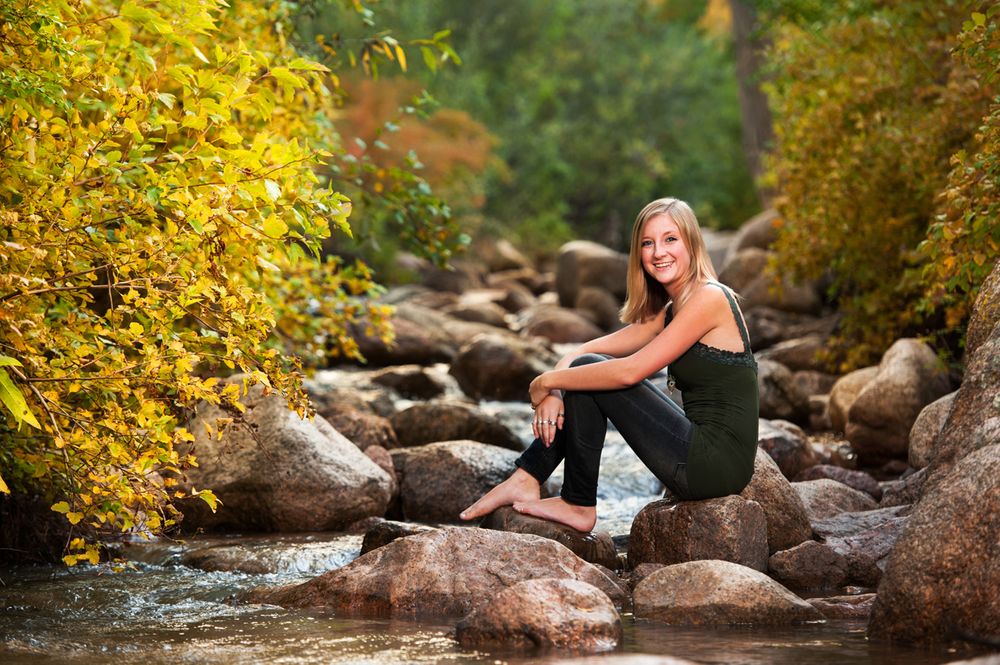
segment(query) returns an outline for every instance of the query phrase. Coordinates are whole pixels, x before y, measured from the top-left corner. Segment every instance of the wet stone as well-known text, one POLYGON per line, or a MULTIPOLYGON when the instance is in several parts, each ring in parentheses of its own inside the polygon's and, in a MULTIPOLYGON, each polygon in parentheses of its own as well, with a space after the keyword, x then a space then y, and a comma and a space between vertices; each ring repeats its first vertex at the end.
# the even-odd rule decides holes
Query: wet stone
POLYGON ((565 546, 578 556, 588 562, 601 565, 613 571, 620 567, 620 561, 612 538, 607 532, 599 531, 584 533, 567 526, 519 513, 509 506, 504 506, 485 517, 480 525, 481 528, 517 533, 533 534, 554 540, 565 546))

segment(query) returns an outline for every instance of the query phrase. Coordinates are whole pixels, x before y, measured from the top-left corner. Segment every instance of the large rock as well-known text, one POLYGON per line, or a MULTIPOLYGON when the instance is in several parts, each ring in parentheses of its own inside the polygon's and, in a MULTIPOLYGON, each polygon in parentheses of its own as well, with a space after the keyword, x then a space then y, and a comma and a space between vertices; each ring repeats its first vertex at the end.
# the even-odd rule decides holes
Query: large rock
POLYGON ((887 568, 880 584, 869 630, 870 636, 910 642, 933 643, 968 638, 996 638, 1000 617, 1000 521, 1000 445, 992 445, 973 452, 957 463, 916 505, 890 555, 887 568))
POLYGON ((426 525, 380 519, 365 531, 360 552, 361 555, 388 544, 400 538, 432 531, 438 528, 426 525))
POLYGON ((337 403, 332 401, 316 402, 317 413, 324 418, 340 433, 362 450, 366 450, 372 446, 379 446, 386 449, 397 448, 399 444, 394 428, 388 419, 349 403, 337 403))
MULTIPOLYGON (((988 317, 994 316, 990 334, 976 344, 975 351, 970 351, 965 373, 949 414, 939 436, 933 445, 934 459, 928 468, 932 475, 928 482, 931 486, 956 462, 975 450, 1000 443, 1000 360, 1000 321, 996 321, 997 311, 989 307, 1000 295, 997 291, 1000 287, 996 287, 989 293, 982 292, 977 300, 970 325, 985 329, 989 324, 988 317)), ((995 283, 1000 280, 996 275, 1000 268, 996 268, 992 277, 995 283)))
POLYGON ((990 274, 982 284, 980 290, 973 307, 973 311, 966 333, 966 355, 971 358, 976 353, 980 346, 988 341, 993 335, 996 325, 1000 320, 1000 260, 998 260, 990 274))
POLYGON ((258 591, 251 594, 249 601, 291 607, 323 607, 348 615, 395 617, 444 616, 463 616, 504 589, 524 580, 547 578, 578 580, 596 587, 606 594, 616 606, 621 606, 627 598, 618 585, 596 567, 577 557, 562 545, 542 537, 471 528, 451 527, 399 539, 359 557, 348 565, 299 585, 258 591))
POLYGON ((812 537, 812 530, 805 506, 798 494, 782 473, 776 464, 764 450, 757 448, 753 475, 749 484, 740 494, 743 498, 758 503, 764 511, 767 524, 767 542, 770 553, 790 548, 812 537))
POLYGON ((735 254, 748 248, 768 249, 778 237, 778 226, 781 217, 775 209, 767 209, 749 219, 740 226, 735 236, 730 243, 726 262, 730 261, 735 254))
POLYGON ((523 312, 519 317, 522 335, 542 337, 553 343, 582 343, 603 335, 603 330, 592 321, 576 311, 560 307, 540 305, 523 312))
POLYGON ((900 517, 904 517, 910 513, 910 506, 892 506, 857 512, 847 512, 815 521, 813 527, 815 535, 822 540, 833 538, 844 538, 855 535, 879 526, 900 517))
POLYGON ((393 327, 393 341, 389 343, 367 332, 364 325, 359 324, 351 328, 352 335, 357 342, 359 349, 369 366, 399 365, 412 363, 424 365, 450 361, 454 356, 456 349, 455 341, 442 322, 448 320, 446 316, 432 310, 405 302, 397 307, 391 319, 393 327))
POLYGON ((741 292, 745 302, 745 308, 768 307, 784 311, 802 314, 819 314, 822 310, 822 302, 817 284, 812 283, 798 284, 786 278, 776 284, 770 272, 765 272, 747 284, 741 292))
POLYGON ((443 441, 466 439, 518 451, 523 449, 522 440, 497 418, 481 411, 473 406, 457 402, 420 402, 392 416, 391 422, 401 445, 408 447, 443 441))
POLYGON ((917 470, 929 465, 934 460, 934 443, 941 434, 945 423, 950 413, 957 391, 939 398, 922 409, 911 429, 909 434, 908 457, 909 465, 917 470))
POLYGON ((758 363, 758 384, 760 407, 760 414, 761 418, 788 420, 798 423, 808 422, 809 411, 808 396, 801 394, 796 386, 793 373, 783 365, 772 360, 760 359, 758 363))
POLYGON ((685 501, 677 503, 666 500, 656 501, 644 507, 635 518, 630 532, 628 557, 630 568, 645 563, 672 564, 695 560, 710 559, 731 561, 758 570, 766 570, 768 553, 766 517, 760 504, 732 495, 719 498, 700 501, 685 501))
POLYGON ((603 330, 608 331, 615 329, 621 326, 620 316, 621 302, 611 293, 601 288, 588 286, 580 289, 578 293, 574 308, 584 314, 603 330))
POLYGON ((479 335, 461 348, 451 366, 450 373, 456 378, 464 393, 476 399, 486 399, 516 401, 528 401, 528 388, 532 380, 541 373, 552 368, 558 360, 557 356, 547 348, 532 340, 512 338, 494 335, 479 335))
POLYGON ((846 431, 848 412, 862 390, 874 379, 878 372, 878 366, 872 366, 853 371, 840 378, 833 386, 830 393, 829 414, 834 431, 841 432, 846 431))
POLYGON ((613 649, 622 639, 621 621, 613 603, 602 591, 587 583, 569 579, 532 579, 519 582, 501 590, 493 597, 487 599, 457 624, 455 638, 465 648, 498 647, 518 649, 567 649, 592 652, 613 649))
POLYGON ((888 563, 888 557, 906 523, 908 517, 904 515, 887 518, 875 525, 845 536, 826 537, 822 543, 846 559, 849 583, 869 587, 877 585, 888 563))
POLYGON ((479 249, 486 252, 485 261, 488 270, 492 273, 508 270, 530 269, 532 265, 530 260, 508 240, 500 239, 493 242, 484 243, 479 249))
POLYGON ((777 552, 770 557, 768 564, 769 573, 776 581, 790 588, 806 590, 831 589, 840 587, 848 579, 848 564, 846 558, 829 547, 816 541, 808 540, 790 549, 777 552))
POLYGON ((481 323, 506 330, 508 326, 506 319, 508 312, 498 304, 492 302, 464 303, 460 302, 443 310, 446 315, 465 321, 481 323))
POLYGON ((794 372, 805 370, 821 371, 825 369, 825 363, 820 354, 826 348, 825 340, 822 336, 815 334, 800 338, 786 340, 778 343, 757 354, 758 360, 765 359, 780 363, 794 372))
POLYGON ((793 478, 802 471, 817 464, 818 460, 804 432, 796 425, 788 421, 759 419, 758 446, 766 452, 775 462, 786 478, 793 478))
POLYGON ((884 355, 875 378, 858 394, 848 413, 846 436, 864 464, 875 464, 906 455, 909 433, 920 411, 927 405, 950 391, 951 387, 947 370, 931 348, 925 343, 915 339, 901 339, 896 341, 884 355))
POLYGON ((233 426, 224 431, 221 438, 208 435, 206 425, 214 431, 218 419, 229 418, 229 413, 203 402, 188 429, 197 437, 192 447, 200 465, 186 471, 186 487, 211 488, 222 503, 216 513, 209 512, 199 498, 182 502, 186 528, 274 531, 286 532, 336 530, 362 518, 384 514, 391 496, 391 477, 321 417, 306 421, 290 410, 279 395, 264 396, 262 386, 253 386, 244 398, 246 426, 233 426))
POLYGON ((493 487, 507 478, 515 469, 514 462, 519 455, 515 452, 488 444, 465 440, 440 442, 391 451, 400 486, 400 507, 405 520, 437 522, 457 522, 459 513, 493 487))
POLYGON ((726 561, 693 561, 665 567, 651 574, 636 586, 634 594, 634 613, 637 618, 653 619, 675 625, 740 624, 777 625, 822 619, 820 613, 807 603, 761 572, 726 561))
POLYGON ((585 561, 603 566, 611 570, 617 570, 621 565, 612 537, 605 531, 596 531, 585 534, 565 525, 519 513, 507 505, 498 509, 485 517, 479 527, 509 532, 532 534, 552 539, 564 545, 585 561))
POLYGON ((847 469, 839 466, 827 464, 822 464, 806 468, 791 479, 797 482, 824 479, 831 479, 867 494, 877 501, 882 498, 883 490, 874 477, 867 473, 862 471, 847 469))
POLYGON ((427 368, 417 365, 404 365, 390 367, 377 371, 371 375, 371 383, 389 388, 405 398, 417 400, 425 400, 443 396, 452 385, 457 389, 454 379, 445 373, 437 370, 427 368))
POLYGON ((829 620, 868 620, 876 597, 876 593, 860 593, 862 594, 834 596, 822 598, 810 598, 806 601, 821 612, 824 617, 829 620))
POLYGON ((827 518, 846 512, 854 512, 875 509, 877 505, 876 501, 869 495, 837 481, 827 478, 792 483, 792 486, 801 498, 811 521, 827 518))
POLYGON ((573 308, 580 288, 590 286, 602 288, 624 301, 627 279, 627 256, 591 241, 577 240, 565 244, 560 250, 557 261, 556 284, 560 306, 573 308))
POLYGON ((764 273, 769 259, 769 252, 761 248, 749 247, 743 249, 729 257, 725 265, 719 273, 719 281, 728 286, 739 293, 743 292, 754 280, 764 273))

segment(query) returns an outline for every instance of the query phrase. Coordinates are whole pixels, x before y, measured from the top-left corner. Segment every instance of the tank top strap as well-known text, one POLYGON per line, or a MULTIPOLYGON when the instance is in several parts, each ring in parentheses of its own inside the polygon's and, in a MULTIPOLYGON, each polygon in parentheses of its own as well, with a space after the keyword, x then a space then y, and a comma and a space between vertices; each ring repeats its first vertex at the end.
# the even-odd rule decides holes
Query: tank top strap
POLYGON ((729 289, 719 282, 712 280, 708 280, 707 283, 717 286, 723 291, 728 301, 736 323, 740 332, 744 347, 745 353, 751 353, 751 348, 749 335, 738 307, 735 298, 729 289))

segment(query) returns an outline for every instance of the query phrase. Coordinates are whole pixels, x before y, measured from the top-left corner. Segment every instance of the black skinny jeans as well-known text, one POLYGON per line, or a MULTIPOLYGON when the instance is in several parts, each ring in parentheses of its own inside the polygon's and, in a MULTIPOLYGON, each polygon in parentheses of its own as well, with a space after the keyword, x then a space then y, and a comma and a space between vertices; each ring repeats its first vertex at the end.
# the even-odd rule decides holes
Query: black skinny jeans
MULTIPOLYGON (((543 484, 565 458, 564 479, 561 496, 568 503, 584 506, 596 506, 600 459, 607 431, 607 420, 611 421, 643 463, 678 497, 685 498, 688 494, 686 467, 693 427, 681 408, 648 380, 623 389, 588 391, 567 391, 564 396, 565 417, 563 430, 558 430, 551 445, 547 446, 537 437, 517 460, 515 464, 543 484)), ((580 356, 571 363, 573 367, 608 360, 609 356, 591 353, 580 356)))

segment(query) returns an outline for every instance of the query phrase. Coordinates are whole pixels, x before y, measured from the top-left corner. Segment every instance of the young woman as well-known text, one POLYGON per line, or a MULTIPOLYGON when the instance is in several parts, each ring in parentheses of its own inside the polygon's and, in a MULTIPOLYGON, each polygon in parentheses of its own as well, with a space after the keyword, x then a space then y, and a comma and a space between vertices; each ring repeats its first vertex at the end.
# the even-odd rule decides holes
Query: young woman
POLYGON ((651 471, 680 499, 706 499, 740 492, 751 478, 757 444, 758 398, 756 367, 744 321, 733 293, 717 281, 694 213, 684 201, 666 197, 649 203, 638 215, 633 229, 628 268, 628 293, 622 316, 625 328, 582 345, 532 382, 528 391, 535 414, 532 430, 536 438, 518 460, 515 473, 460 514, 462 520, 472 520, 507 504, 522 513, 565 524, 584 532, 595 525, 598 472, 608 418, 651 471), (684 410, 645 378, 664 368, 683 394, 684 410), (540 486, 564 459, 564 480, 560 497, 540 499, 540 486))

